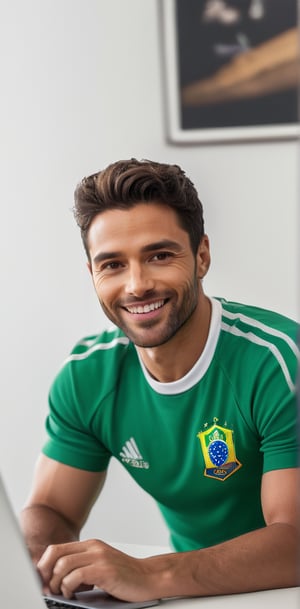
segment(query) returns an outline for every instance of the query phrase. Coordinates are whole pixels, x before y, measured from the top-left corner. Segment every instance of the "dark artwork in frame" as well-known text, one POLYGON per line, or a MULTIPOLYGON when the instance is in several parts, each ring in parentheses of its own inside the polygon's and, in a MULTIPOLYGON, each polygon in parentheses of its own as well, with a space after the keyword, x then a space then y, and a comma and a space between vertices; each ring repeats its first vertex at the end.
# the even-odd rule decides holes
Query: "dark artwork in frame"
POLYGON ((253 139, 283 137, 298 137, 299 79, 298 0, 164 0, 164 41, 166 65, 167 109, 169 116, 169 136, 172 141, 195 141, 221 139, 253 139))

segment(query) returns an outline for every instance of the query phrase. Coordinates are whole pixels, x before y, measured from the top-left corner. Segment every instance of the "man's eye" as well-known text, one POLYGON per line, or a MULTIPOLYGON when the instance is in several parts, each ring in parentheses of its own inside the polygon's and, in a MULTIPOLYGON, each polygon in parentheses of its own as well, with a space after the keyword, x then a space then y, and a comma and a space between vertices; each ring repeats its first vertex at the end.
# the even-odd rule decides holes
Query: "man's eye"
POLYGON ((172 256, 173 255, 169 252, 160 252, 156 254, 152 257, 152 260, 163 261, 172 256))
POLYGON ((108 262, 102 265, 101 271, 102 270, 115 270, 117 269, 122 265, 118 262, 112 261, 114 262, 108 262))

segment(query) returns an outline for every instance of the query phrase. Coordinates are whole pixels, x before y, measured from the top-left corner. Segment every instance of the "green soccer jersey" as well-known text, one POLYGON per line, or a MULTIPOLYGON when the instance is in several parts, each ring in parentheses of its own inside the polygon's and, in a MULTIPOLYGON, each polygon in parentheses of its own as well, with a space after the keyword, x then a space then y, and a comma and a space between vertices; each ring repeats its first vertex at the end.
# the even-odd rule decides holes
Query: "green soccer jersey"
POLYGON ((296 345, 297 324, 289 319, 272 312, 219 299, 212 299, 212 315, 209 334, 205 348, 195 366, 182 379, 169 383, 159 383, 150 376, 140 360, 135 347, 118 328, 78 342, 56 377, 49 394, 50 411, 46 424, 49 438, 43 450, 50 458, 78 468, 94 471, 105 470, 112 455, 120 461, 139 485, 155 499, 167 523, 174 549, 184 551, 205 547, 221 542, 265 525, 260 502, 261 473, 272 470, 295 467, 297 463, 297 445, 295 384, 298 351, 296 345))

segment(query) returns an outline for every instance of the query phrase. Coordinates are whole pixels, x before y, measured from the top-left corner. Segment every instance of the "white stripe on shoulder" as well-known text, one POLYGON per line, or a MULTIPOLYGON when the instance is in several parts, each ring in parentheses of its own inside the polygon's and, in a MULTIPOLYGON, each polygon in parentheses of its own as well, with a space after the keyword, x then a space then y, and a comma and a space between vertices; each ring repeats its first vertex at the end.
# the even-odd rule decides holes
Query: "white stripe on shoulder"
POLYGON ((256 344, 267 348, 271 351, 278 362, 281 368, 285 378, 288 386, 291 392, 295 392, 295 386, 291 378, 288 368, 284 359, 278 348, 272 343, 259 337, 252 332, 243 332, 236 327, 235 326, 231 326, 223 322, 222 321, 221 326, 222 330, 229 332, 237 336, 239 336, 247 340, 256 344))
MULTIPOLYGON (((117 337, 107 343, 95 343, 83 353, 76 354, 72 354, 68 357, 66 359, 63 363, 63 365, 71 361, 82 360, 87 358, 96 351, 108 350, 114 348, 116 345, 121 344, 125 345, 125 346, 129 344, 129 338, 125 337, 117 337)), ((89 341, 83 341, 79 344, 83 345, 86 344, 88 345, 89 341)))
POLYGON ((236 314, 229 312, 222 307, 222 315, 230 319, 239 319, 249 325, 257 328, 268 334, 272 335, 283 340, 291 349, 298 359, 300 358, 300 352, 295 342, 291 338, 291 337, 279 330, 277 330, 255 319, 245 315, 241 313, 236 313, 236 314))

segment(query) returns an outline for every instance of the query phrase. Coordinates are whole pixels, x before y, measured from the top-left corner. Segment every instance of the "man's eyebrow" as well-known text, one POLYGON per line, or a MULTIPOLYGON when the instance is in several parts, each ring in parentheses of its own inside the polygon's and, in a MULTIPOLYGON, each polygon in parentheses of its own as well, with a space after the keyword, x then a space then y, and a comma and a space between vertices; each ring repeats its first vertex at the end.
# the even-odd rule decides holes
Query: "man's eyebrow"
POLYGON ((162 249, 168 249, 168 248, 178 252, 182 250, 182 247, 180 243, 170 240, 166 239, 160 241, 148 244, 141 248, 142 253, 143 252, 147 252, 156 251, 162 249))
MULTIPOLYGON (((156 242, 150 243, 146 245, 141 248, 141 252, 144 253, 157 251, 163 249, 172 249, 173 251, 178 252, 182 250, 182 246, 178 242, 166 239, 156 242)), ((122 257, 124 254, 120 251, 115 251, 111 252, 99 252, 93 259, 93 264, 98 264, 106 260, 110 260, 122 257)))
POLYGON ((102 261, 114 259, 119 257, 123 254, 120 252, 100 252, 102 253, 98 253, 93 259, 93 263, 96 264, 98 264, 102 262, 102 261))

